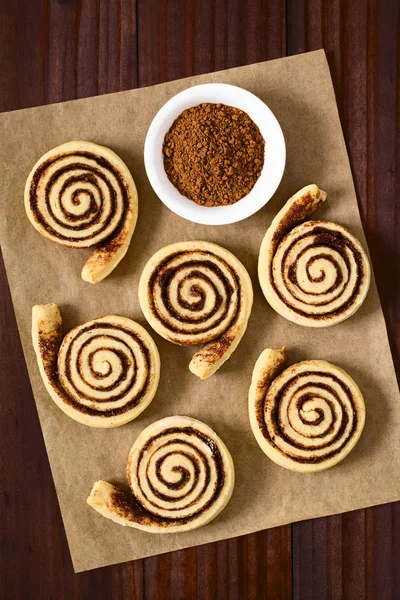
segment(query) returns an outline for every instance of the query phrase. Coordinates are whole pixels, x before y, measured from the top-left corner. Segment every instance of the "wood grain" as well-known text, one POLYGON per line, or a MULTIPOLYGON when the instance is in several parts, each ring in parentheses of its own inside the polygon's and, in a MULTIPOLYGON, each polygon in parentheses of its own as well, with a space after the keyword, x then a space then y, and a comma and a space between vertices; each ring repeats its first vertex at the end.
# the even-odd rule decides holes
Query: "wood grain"
MULTIPOLYGON (((328 56, 356 184, 359 201, 383 305, 396 366, 400 367, 399 294, 400 237, 399 204, 399 33, 400 3, 396 0, 232 0, 3 0, 0 5, 0 111, 4 111, 127 89, 324 47, 328 56)), ((400 503, 311 521, 82 574, 74 575, 22 352, 3 265, 0 269, 1 312, 0 317, 0 441, 1 523, 0 598, 68 598, 229 599, 296 598, 300 599, 349 598, 400 598, 400 503)))
MULTIPOLYGON (((397 118, 399 114, 398 75, 400 3, 380 1, 359 2, 355 0, 324 2, 320 0, 294 0, 288 2, 288 50, 290 54, 325 47, 330 64, 362 216, 388 329, 395 365, 399 370, 400 344, 399 328, 400 306, 399 283, 400 248, 399 225, 399 174, 396 168, 399 158, 399 142, 397 118)), ((310 598, 373 598, 386 599, 400 597, 399 570, 394 565, 400 565, 398 516, 400 508, 399 503, 293 525, 294 596, 302 600, 310 598)))
MULTIPOLYGON (((186 1, 170 2, 150 0, 138 0, 139 70, 139 85, 143 86, 191 75, 274 58, 285 53, 285 23, 283 2, 251 2, 246 5, 242 2, 200 2, 186 1), (271 19, 271 35, 266 35, 266 22, 271 19), (260 28, 260 17, 265 26, 260 28)), ((196 549, 185 550, 168 556, 160 556, 147 559, 144 564, 146 597, 151 598, 247 598, 256 599, 266 597, 268 588, 273 598, 291 598, 291 534, 290 525, 276 530, 268 531, 196 549)))
MULTIPOLYGON (((0 275, 1 310, 0 315, 0 486, 1 555, 0 564, 0 598, 43 599, 99 599, 144 597, 143 561, 75 575, 73 569, 34 402, 23 357, 4 268, 1 262, 0 275)), ((0 111, 8 110, 134 87, 137 82, 136 8, 135 2, 113 3, 32 0, 29 4, 22 1, 7 1, 0 4, 0 38, 6 51, 0 53, 0 111)))

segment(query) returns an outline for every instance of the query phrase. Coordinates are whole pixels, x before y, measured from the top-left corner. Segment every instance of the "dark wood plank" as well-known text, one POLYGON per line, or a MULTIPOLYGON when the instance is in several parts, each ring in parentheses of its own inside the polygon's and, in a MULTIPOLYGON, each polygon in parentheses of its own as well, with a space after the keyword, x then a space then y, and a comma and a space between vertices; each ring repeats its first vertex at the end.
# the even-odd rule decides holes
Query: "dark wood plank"
POLYGON ((283 0, 255 0, 245 3, 240 0, 221 0, 217 2, 197 0, 178 0, 171 2, 164 0, 138 0, 139 38, 139 86, 146 86, 174 79, 284 56, 286 44, 285 29, 285 4, 283 0))
MULTIPOLYGON (((74 575, 61 517, 21 348, 3 263, 0 267, 0 294, 1 300, 0 323, 0 482, 1 488, 0 511, 1 531, 0 598, 14 598, 101 599, 143 597, 143 561, 74 575)), ((120 3, 46 0, 12 1, 0 3, 0 38, 3 42, 0 57, 0 111, 8 110, 134 87, 137 82, 136 3, 129 0, 120 3)))
MULTIPOLYGON (((399 158, 399 144, 397 116, 399 112, 399 3, 395 1, 381 2, 374 0, 368 2, 329 0, 288 0, 288 50, 290 54, 324 47, 328 55, 357 190, 360 208, 368 240, 387 325, 396 367, 400 367, 400 337, 399 324, 400 308, 399 283, 400 245, 398 213, 400 177, 396 168, 399 158)), ((351 598, 394 598, 400 596, 399 575, 400 556, 399 549, 400 530, 399 519, 400 503, 293 525, 294 595, 298 599, 351 598)))
MULTIPOLYGON (((93 585, 97 590, 96 597, 106 600, 110 598, 115 577, 113 571, 103 569, 75 576, 73 570, 57 500, 35 406, 24 361, 3 264, 1 260, 0 269, 1 302, 0 323, 0 346, 2 350, 0 358, 0 464, 1 497, 0 504, 1 540, 0 583, 0 598, 90 598, 93 585)), ((141 588, 142 580, 125 569, 124 580, 131 582, 129 588, 134 590, 134 582, 141 588)), ((141 562, 136 565, 137 573, 141 574, 141 562)))
MULTIPOLYGON (((244 3, 240 0, 212 2, 181 0, 174 2, 150 0, 138 0, 139 40, 139 86, 145 86, 173 79, 278 57, 285 54, 285 7, 283 1, 255 1, 244 3)), ((291 537, 290 526, 167 555, 145 559, 145 581, 146 599, 170 598, 175 600, 194 597, 209 599, 214 598, 225 599, 262 599, 268 596, 275 599, 291 597, 291 537)))
MULTIPOLYGON (((396 169, 399 150, 396 117, 398 110, 398 0, 357 0, 287 0, 287 19, 284 0, 204 0, 140 0, 137 6, 135 0, 3 0, 0 6, 0 35, 3 51, 0 55, 0 111, 114 91, 277 57, 324 46, 327 50, 359 196, 396 363, 399 367, 399 277, 392 274, 393 265, 399 266, 398 219, 399 178, 396 169)), ((0 318, 0 394, 0 437, 1 525, 0 598, 38 598, 142 598, 285 598, 291 595, 291 545, 290 526, 193 549, 74 576, 16 328, 4 269, 0 269, 0 295, 3 303, 0 318)), ((400 582, 400 503, 293 525, 294 595, 298 598, 399 598, 400 582)))

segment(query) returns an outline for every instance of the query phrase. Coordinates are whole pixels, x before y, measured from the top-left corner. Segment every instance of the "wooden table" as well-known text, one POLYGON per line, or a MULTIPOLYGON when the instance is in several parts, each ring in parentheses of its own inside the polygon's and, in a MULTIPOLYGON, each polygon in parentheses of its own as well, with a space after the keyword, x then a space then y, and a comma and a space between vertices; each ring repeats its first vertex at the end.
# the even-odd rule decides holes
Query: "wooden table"
MULTIPOLYGON (((0 110, 4 111, 123 90, 324 47, 328 55, 363 217, 397 369, 400 365, 400 298, 399 294, 400 216, 399 134, 399 52, 400 1, 392 0, 167 0, 2 0, 0 4, 0 110)), ((0 597, 6 599, 124 599, 129 598, 164 599, 217 598, 224 599, 334 598, 379 599, 400 598, 400 503, 393 504, 296 524, 204 546, 75 575, 73 570, 16 326, 3 266, 0 275, 1 308, 0 319, 0 428, 1 536, 0 597)))

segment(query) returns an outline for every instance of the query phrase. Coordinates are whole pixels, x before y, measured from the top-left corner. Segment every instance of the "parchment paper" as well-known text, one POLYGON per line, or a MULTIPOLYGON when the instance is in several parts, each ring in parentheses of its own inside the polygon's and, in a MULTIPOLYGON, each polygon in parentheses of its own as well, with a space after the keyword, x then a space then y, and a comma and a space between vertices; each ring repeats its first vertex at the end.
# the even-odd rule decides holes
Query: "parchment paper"
POLYGON ((378 295, 374 281, 364 306, 352 318, 332 328, 312 330, 292 324, 276 314, 262 296, 256 274, 257 255, 263 235, 276 212, 291 195, 307 183, 316 183, 329 193, 328 201, 316 217, 336 221, 349 228, 366 246, 359 215, 353 182, 324 51, 311 53, 136 90, 0 115, 1 213, 0 226, 1 240, 15 311, 75 570, 80 571, 213 541, 295 521, 393 501, 400 499, 400 407, 398 390, 378 295), (152 192, 143 166, 143 147, 146 131, 157 110, 171 96, 189 86, 206 82, 227 82, 247 88, 267 103, 280 121, 287 143, 287 168, 278 192, 263 210, 240 224, 208 228, 187 222, 171 213, 152 192), (100 479, 126 484, 125 471, 129 449, 140 431, 153 421, 175 413, 197 417, 213 427, 230 448, 236 467, 236 486, 231 502, 217 519, 200 530, 183 534, 155 535, 120 526, 102 517, 85 503, 94 481, 100 479), (132 423, 113 430, 98 430, 79 425, 61 412, 46 393, 37 368, 30 335, 32 304, 54 302, 61 306, 66 331, 85 320, 110 313, 128 316, 140 322, 152 333, 161 353, 162 371, 159 389, 150 407, 132 423), (264 347, 287 346, 289 362, 312 358, 325 359, 344 367, 357 381, 366 399, 367 423, 359 444, 340 465, 319 474, 297 474, 278 467, 263 454, 252 435, 247 414, 247 395, 254 363, 264 347), (79 273, 90 251, 65 249, 43 238, 30 224, 24 213, 23 194, 24 182, 33 164, 46 150, 72 139, 87 139, 110 147, 120 155, 132 171, 139 191, 139 219, 129 252, 115 272, 96 287, 82 281, 79 273), (234 252, 250 271, 255 291, 255 303, 247 332, 231 359, 211 378, 202 382, 188 371, 188 365, 194 349, 174 346, 151 331, 140 312, 137 295, 138 278, 148 257, 165 244, 188 239, 203 239, 219 243, 234 252))

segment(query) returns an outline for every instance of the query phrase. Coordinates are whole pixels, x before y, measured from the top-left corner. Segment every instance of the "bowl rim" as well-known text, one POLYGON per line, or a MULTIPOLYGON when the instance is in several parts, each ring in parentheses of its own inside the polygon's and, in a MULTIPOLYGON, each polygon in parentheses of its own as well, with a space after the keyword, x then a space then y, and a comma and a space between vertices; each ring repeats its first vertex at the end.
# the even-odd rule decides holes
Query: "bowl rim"
POLYGON ((284 136, 280 124, 271 109, 256 95, 244 88, 226 83, 205 83, 188 87, 173 96, 161 106, 153 118, 147 132, 144 147, 144 162, 147 176, 153 190, 161 201, 172 211, 179 216, 189 221, 205 225, 222 225, 235 223, 250 217, 267 204, 277 189, 283 176, 286 162, 286 148, 284 136), (227 104, 246 111, 259 128, 265 142, 264 166, 260 176, 250 192, 236 203, 227 206, 205 207, 182 195, 169 180, 165 172, 162 151, 162 144, 166 133, 176 118, 186 109, 204 102, 227 104), (254 111, 263 116, 262 123, 259 118, 254 118, 254 111), (268 128, 268 137, 264 134, 268 128))

